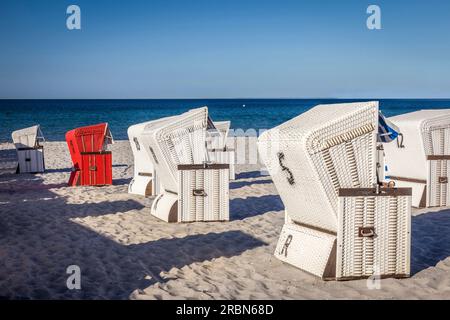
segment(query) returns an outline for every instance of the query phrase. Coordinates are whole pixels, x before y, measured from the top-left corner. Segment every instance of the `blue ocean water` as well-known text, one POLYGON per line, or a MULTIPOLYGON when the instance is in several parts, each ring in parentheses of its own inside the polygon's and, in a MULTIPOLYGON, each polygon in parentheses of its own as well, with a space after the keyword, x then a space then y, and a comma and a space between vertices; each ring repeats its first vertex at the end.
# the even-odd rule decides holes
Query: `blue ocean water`
MULTIPOLYGON (((40 124, 45 137, 49 141, 61 141, 65 139, 65 133, 69 130, 77 127, 104 122, 109 122, 115 140, 127 139, 127 129, 130 125, 181 113, 189 109, 208 105, 210 114, 213 120, 231 120, 233 129, 269 129, 290 119, 319 104, 375 100, 373 99, 361 100, 321 99, 185 99, 183 100, 0 100, 0 142, 11 141, 11 132, 15 130, 36 124, 40 124)), ((419 100, 407 99, 403 100, 379 99, 382 112, 387 116, 390 116, 422 109, 450 108, 450 100, 419 100)))

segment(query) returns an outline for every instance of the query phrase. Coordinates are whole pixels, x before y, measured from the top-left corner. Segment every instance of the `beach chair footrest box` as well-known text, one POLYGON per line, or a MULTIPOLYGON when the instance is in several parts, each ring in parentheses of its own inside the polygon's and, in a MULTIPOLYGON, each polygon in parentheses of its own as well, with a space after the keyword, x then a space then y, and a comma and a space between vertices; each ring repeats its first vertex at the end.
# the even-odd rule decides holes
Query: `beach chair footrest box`
POLYGON ((208 221, 229 221, 229 164, 203 164, 201 165, 178 165, 178 180, 180 185, 178 197, 178 222, 208 221))
POLYGON ((410 275, 410 262, 411 188, 382 188, 378 190, 374 188, 339 189, 339 201, 336 270, 336 279, 341 280, 369 277, 373 275, 378 275, 384 277, 405 277, 410 275))
POLYGON ((108 185, 112 184, 112 153, 108 151, 104 151, 100 152, 81 152, 81 166, 80 181, 80 185, 89 185, 93 186, 98 185, 108 185))
POLYGON ((332 231, 288 221, 284 226, 274 255, 281 260, 300 268, 325 280, 349 280, 373 276, 402 278, 410 275, 410 226, 411 188, 382 188, 378 191, 374 188, 339 189, 338 229, 336 233, 332 231))
POLYGON ((18 164, 18 168, 17 173, 42 173, 45 171, 44 158, 44 150, 42 146, 31 148, 17 148, 18 164))
POLYGON ((282 261, 293 265, 309 273, 324 279, 329 278, 334 278, 335 274, 333 258, 336 251, 336 235, 319 231, 308 227, 299 225, 295 223, 286 223, 283 227, 275 252, 275 256, 282 261))

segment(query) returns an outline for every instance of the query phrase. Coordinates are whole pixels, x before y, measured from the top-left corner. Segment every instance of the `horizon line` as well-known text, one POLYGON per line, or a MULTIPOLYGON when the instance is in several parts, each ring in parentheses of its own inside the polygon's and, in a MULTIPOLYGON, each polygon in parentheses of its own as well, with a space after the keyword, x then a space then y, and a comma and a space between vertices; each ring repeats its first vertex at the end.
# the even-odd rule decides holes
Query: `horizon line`
POLYGON ((345 98, 329 97, 258 97, 260 98, 244 97, 222 98, 217 98, 0 98, 0 101, 11 100, 354 100, 358 99, 365 100, 450 100, 450 97, 446 98, 435 98, 411 97, 405 98, 407 97, 368 97, 345 98))

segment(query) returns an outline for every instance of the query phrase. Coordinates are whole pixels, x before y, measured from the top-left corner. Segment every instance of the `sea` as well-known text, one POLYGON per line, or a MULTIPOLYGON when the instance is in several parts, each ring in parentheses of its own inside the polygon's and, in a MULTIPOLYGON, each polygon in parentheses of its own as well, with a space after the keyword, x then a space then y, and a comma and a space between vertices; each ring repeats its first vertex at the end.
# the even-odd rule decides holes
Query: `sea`
POLYGON ((232 129, 254 129, 270 129, 298 115, 319 104, 327 104, 376 100, 380 102, 380 109, 387 117, 423 109, 435 109, 450 108, 450 99, 151 99, 147 100, 0 100, 0 142, 11 142, 11 131, 39 124, 47 141, 64 141, 66 132, 74 128, 108 121, 113 135, 116 140, 128 139, 127 134, 127 128, 131 125, 168 116, 179 114, 193 108, 208 106, 211 118, 215 121, 230 120, 232 129))

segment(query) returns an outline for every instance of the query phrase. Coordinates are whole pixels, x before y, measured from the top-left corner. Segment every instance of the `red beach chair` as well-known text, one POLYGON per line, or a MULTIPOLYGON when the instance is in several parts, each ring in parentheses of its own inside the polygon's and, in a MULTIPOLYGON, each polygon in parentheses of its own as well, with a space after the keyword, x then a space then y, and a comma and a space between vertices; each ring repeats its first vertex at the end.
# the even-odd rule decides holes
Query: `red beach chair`
POLYGON ((106 146, 112 143, 113 139, 107 123, 83 127, 71 130, 66 133, 66 139, 72 160, 73 164, 73 169, 69 181, 69 186, 92 185, 105 185, 112 184, 112 153, 106 150, 106 146))

